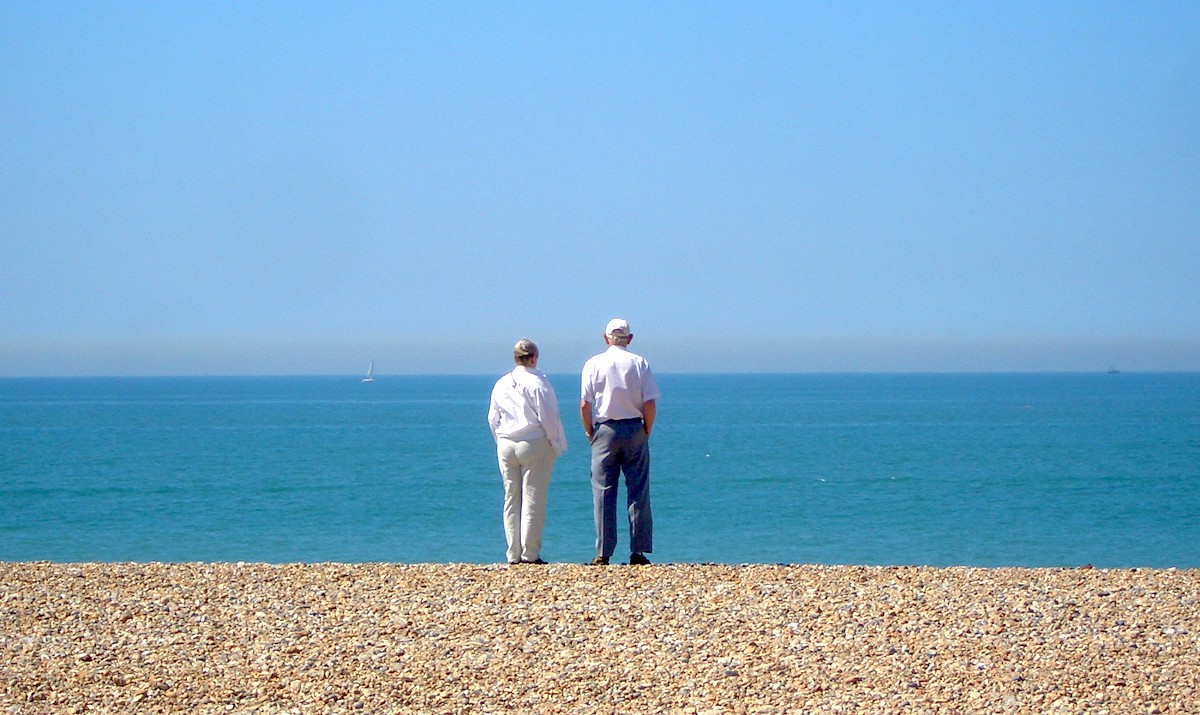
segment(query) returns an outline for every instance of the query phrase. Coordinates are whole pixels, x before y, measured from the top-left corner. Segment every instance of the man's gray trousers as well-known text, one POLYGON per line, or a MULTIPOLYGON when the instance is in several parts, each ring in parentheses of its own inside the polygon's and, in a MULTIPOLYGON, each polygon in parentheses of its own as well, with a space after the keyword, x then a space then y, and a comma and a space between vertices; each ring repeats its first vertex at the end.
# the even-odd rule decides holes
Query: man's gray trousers
POLYGON ((608 558, 613 555, 617 541, 616 506, 620 473, 624 473, 627 498, 631 553, 652 553, 652 523, 649 482, 650 453, 648 439, 641 419, 606 421, 595 425, 592 443, 591 475, 594 507, 594 519, 597 532, 596 555, 608 558))

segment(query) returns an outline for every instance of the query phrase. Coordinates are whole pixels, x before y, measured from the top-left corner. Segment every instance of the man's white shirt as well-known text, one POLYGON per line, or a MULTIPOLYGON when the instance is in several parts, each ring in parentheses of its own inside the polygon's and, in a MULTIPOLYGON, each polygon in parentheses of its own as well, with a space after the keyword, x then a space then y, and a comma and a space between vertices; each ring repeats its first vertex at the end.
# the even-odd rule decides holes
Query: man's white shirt
POLYGON ((585 363, 581 375, 581 399, 593 405, 596 421, 631 419, 643 417, 643 406, 645 402, 658 399, 660 395, 648 363, 645 359, 622 346, 610 345, 606 351, 592 357, 585 363))

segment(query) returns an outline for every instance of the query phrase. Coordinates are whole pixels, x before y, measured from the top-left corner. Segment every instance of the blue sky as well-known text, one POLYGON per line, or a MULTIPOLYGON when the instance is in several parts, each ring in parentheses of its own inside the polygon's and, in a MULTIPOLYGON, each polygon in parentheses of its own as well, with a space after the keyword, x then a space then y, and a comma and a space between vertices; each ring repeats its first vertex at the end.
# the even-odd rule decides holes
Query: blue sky
POLYGON ((624 316, 657 371, 865 371, 1200 370, 1200 4, 1192 2, 796 3, 220 3, 32 2, 0 4, 0 375, 354 374, 374 359, 378 373, 490 373, 506 369, 517 337, 538 340, 549 372, 574 372, 595 349, 609 317, 624 316))

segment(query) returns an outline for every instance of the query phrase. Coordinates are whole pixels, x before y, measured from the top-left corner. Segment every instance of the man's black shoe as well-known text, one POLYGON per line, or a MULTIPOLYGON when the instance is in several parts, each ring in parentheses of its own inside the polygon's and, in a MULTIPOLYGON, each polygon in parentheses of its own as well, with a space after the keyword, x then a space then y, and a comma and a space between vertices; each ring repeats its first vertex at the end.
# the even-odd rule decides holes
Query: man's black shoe
POLYGON ((590 565, 609 565, 609 558, 602 556, 596 556, 590 563, 590 565))
POLYGON ((548 563, 539 557, 538 559, 530 561, 531 560, 523 560, 519 563, 526 564, 545 565, 548 563))
POLYGON ((651 563, 645 555, 641 553, 632 553, 629 560, 629 565, 649 565, 651 563))

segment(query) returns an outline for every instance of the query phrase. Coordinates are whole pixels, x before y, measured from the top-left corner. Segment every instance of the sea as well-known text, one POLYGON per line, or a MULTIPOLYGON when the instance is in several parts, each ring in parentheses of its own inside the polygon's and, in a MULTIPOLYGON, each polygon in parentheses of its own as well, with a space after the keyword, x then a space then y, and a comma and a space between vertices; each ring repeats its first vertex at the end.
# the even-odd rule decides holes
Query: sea
MULTIPOLYGON (((1134 568, 1200 568, 1200 373, 1095 374, 663 374, 651 452, 655 563, 747 563, 1134 568)), ((369 384, 356 377, 0 378, 0 561, 502 563, 506 554, 501 521, 502 486, 485 417, 494 376, 380 376, 369 384)), ((570 444, 551 480, 542 557, 551 562, 584 563, 594 555, 588 449, 578 421, 578 376, 552 374, 570 444)), ((623 523, 617 554, 629 544, 623 523)))

